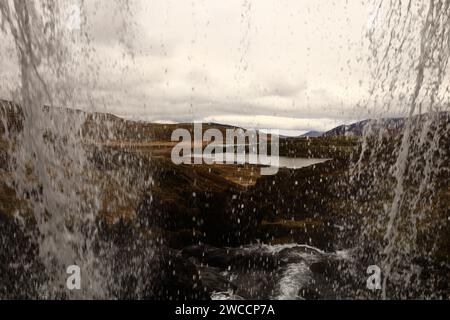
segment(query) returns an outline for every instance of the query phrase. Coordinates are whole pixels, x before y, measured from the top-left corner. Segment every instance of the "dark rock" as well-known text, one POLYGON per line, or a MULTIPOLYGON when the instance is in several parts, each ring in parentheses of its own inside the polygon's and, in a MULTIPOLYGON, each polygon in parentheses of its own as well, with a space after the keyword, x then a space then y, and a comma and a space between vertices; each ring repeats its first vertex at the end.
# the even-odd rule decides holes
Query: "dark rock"
POLYGON ((310 288, 301 288, 299 291, 298 295, 302 298, 308 300, 317 300, 321 298, 321 297, 317 290, 310 288))
POLYGON ((326 259, 321 261, 313 262, 310 266, 310 270, 315 274, 321 275, 327 277, 331 277, 337 275, 335 274, 339 272, 339 262, 333 259, 326 259))
POLYGON ((154 267, 150 268, 154 274, 152 276, 151 291, 143 298, 150 299, 173 300, 210 299, 207 288, 200 278, 199 273, 195 265, 179 256, 169 253, 157 258, 156 268, 154 267))
POLYGON ((277 284, 277 280, 272 271, 262 270, 255 270, 249 269, 240 272, 237 274, 235 279, 233 279, 233 282, 237 287, 235 294, 246 299, 266 299, 274 295, 277 284))
POLYGON ((208 267, 200 267, 199 270, 199 275, 203 285, 207 290, 209 294, 215 291, 222 292, 226 291, 230 289, 235 290, 237 289, 236 285, 230 282, 227 278, 220 274, 220 270, 216 268, 208 267))
POLYGON ((114 295, 121 299, 141 299, 164 300, 177 300, 210 299, 208 291, 201 281, 198 270, 194 264, 168 248, 159 248, 158 251, 153 253, 140 250, 122 250, 117 259, 115 266, 115 278, 117 284, 113 289, 114 295))
POLYGON ((296 246, 289 248, 285 248, 278 252, 277 256, 284 264, 297 263, 306 260, 300 255, 309 254, 313 255, 317 253, 316 251, 307 247, 296 246))
POLYGON ((208 256, 215 251, 220 250, 227 250, 225 249, 220 249, 213 247, 209 245, 193 245, 185 247, 181 250, 181 254, 184 256, 193 257, 200 259, 204 259, 203 258, 208 256))
POLYGON ((168 300, 209 299, 206 287, 201 282, 198 271, 194 263, 184 257, 177 251, 154 242, 152 238, 148 238, 137 232, 131 224, 120 221, 114 226, 100 228, 103 241, 108 241, 112 246, 106 250, 106 256, 102 258, 111 265, 112 277, 109 290, 112 296, 121 299, 145 299, 168 300))
POLYGON ((201 263, 220 268, 233 270, 237 269, 242 270, 249 270, 253 269, 264 270, 273 270, 281 264, 281 261, 273 254, 258 250, 249 250, 233 248, 217 248, 210 246, 200 246, 196 245, 185 248, 181 251, 183 256, 192 256, 199 260, 201 263))
POLYGON ((39 294, 38 289, 45 279, 45 274, 44 267, 39 260, 38 256, 39 250, 37 245, 33 240, 33 230, 31 229, 26 233, 21 225, 14 219, 0 211, 0 299, 37 299, 39 294))

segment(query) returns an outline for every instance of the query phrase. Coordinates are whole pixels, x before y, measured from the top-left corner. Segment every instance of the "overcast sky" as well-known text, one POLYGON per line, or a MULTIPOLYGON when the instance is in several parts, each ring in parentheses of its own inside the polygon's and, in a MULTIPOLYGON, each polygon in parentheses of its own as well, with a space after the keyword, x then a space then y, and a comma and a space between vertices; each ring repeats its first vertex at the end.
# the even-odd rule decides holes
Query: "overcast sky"
MULTIPOLYGON (((367 94, 367 68, 360 59, 364 54, 364 33, 370 23, 370 7, 362 1, 330 0, 226 0, 166 0, 118 1, 115 5, 109 0, 86 0, 87 31, 92 39, 90 46, 93 50, 85 64, 88 71, 95 65, 95 83, 85 84, 92 97, 91 104, 80 100, 80 107, 105 111, 129 118, 166 122, 212 121, 256 128, 275 128, 285 130, 327 130, 339 125, 367 117, 364 107, 356 107, 367 94), (125 10, 129 4, 130 11, 125 10)), ((2 58, 0 62, 0 75, 5 82, 9 73, 16 72, 10 60, 2 58)), ((76 5, 79 0, 67 1, 76 5)))

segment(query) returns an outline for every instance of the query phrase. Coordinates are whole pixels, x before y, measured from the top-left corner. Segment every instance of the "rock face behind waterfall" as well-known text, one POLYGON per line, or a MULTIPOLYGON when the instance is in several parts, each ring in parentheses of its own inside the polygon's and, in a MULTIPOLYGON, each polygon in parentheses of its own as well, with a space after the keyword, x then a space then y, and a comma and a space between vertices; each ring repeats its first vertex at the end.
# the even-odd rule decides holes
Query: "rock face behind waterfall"
MULTIPOLYGON (((31 225, 28 230, 24 230, 24 226, 19 221, 8 215, 4 212, 0 211, 0 297, 3 299, 24 299, 37 298, 39 287, 45 280, 45 274, 42 272, 43 266, 37 257, 38 251, 37 245, 32 241, 32 234, 36 232, 31 225)), ((14 201, 14 198, 9 198, 8 201, 14 201)))
POLYGON ((100 232, 105 242, 114 244, 114 255, 108 255, 107 261, 110 267, 111 272, 108 280, 111 296, 121 299, 181 300, 209 299, 208 293, 199 277, 198 270, 193 263, 185 259, 175 250, 163 245, 158 245, 150 238, 137 232, 131 223, 121 220, 113 226, 102 225, 100 232))

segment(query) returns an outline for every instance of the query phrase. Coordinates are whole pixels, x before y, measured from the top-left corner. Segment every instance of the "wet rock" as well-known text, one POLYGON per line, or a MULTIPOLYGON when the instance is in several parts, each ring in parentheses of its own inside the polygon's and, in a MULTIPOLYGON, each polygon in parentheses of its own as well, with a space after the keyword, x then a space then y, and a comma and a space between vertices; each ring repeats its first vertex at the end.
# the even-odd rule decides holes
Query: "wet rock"
POLYGON ((321 298, 321 297, 319 293, 316 289, 308 288, 301 288, 299 291, 298 296, 302 298, 302 299, 311 300, 317 300, 321 298))
POLYGON ((168 248, 160 249, 156 252, 138 253, 137 250, 122 251, 115 266, 116 290, 114 293, 119 299, 138 299, 171 300, 210 299, 208 291, 201 281, 198 270, 194 264, 168 248))
POLYGON ((331 223, 330 223, 324 219, 303 219, 299 220, 283 219, 278 219, 271 221, 264 220, 259 228, 259 238, 268 243, 275 244, 281 244, 298 243, 307 244, 311 246, 320 248, 327 251, 332 251, 334 246, 334 231, 331 223))
POLYGON ((251 193, 246 191, 235 188, 230 188, 223 192, 208 192, 198 194, 197 198, 203 222, 203 230, 206 236, 205 241, 216 246, 224 246, 233 247, 249 243, 257 237, 258 228, 260 224, 265 211, 260 204, 260 198, 253 197, 251 193))
POLYGON ((245 252, 243 253, 238 253, 235 258, 235 262, 236 268, 247 269, 247 270, 258 269, 271 271, 277 269, 281 263, 279 259, 274 255, 270 253, 262 252, 245 252))
POLYGON ((295 246, 296 247, 291 247, 282 249, 282 250, 277 253, 277 256, 283 264, 299 263, 305 260, 304 255, 307 254, 313 255, 318 253, 316 251, 307 247, 295 246))
POLYGON ((310 266, 310 270, 315 274, 324 276, 329 278, 331 277, 335 277, 337 272, 339 272, 339 262, 333 259, 325 259, 315 262, 313 262, 310 266))
POLYGON ((40 262, 38 258, 38 247, 31 237, 32 229, 27 234, 20 224, 13 218, 8 216, 0 211, 0 299, 36 299, 39 295, 38 289, 45 279, 44 267, 40 262))
POLYGON ((224 276, 220 273, 220 269, 216 268, 206 267, 199 267, 199 276, 203 286, 207 289, 208 293, 217 292, 224 292, 230 290, 236 290, 238 287, 231 282, 224 276))
POLYGON ((203 259, 207 257, 217 251, 223 251, 227 250, 225 248, 221 249, 208 245, 193 245, 185 247, 181 250, 181 254, 184 256, 194 257, 199 259, 203 259))
POLYGON ((275 255, 267 252, 256 250, 248 250, 236 248, 217 248, 210 246, 199 246, 190 246, 182 250, 182 254, 187 257, 192 256, 199 260, 202 263, 219 268, 231 270, 249 270, 253 269, 264 270, 273 270, 280 266, 281 262, 275 255))
POLYGON ((246 299, 266 299, 269 297, 275 296, 274 295, 277 284, 277 280, 272 271, 262 270, 254 270, 250 269, 248 270, 242 271, 236 274, 232 282, 239 288, 236 290, 236 294, 246 299))
POLYGON ((228 268, 233 262, 235 258, 235 250, 230 248, 217 248, 212 246, 206 245, 193 245, 182 249, 181 254, 186 257, 192 257, 196 259, 200 263, 205 264, 216 267, 223 268, 228 268))
POLYGON ((156 268, 151 268, 155 275, 152 277, 151 292, 144 298, 167 300, 209 299, 210 297, 206 286, 205 286, 200 278, 199 273, 195 265, 177 255, 169 254, 157 258, 156 268))
POLYGON ((135 230, 133 226, 125 222, 120 222, 114 227, 102 228, 102 240, 109 243, 111 247, 107 249, 103 259, 111 264, 109 291, 113 297, 121 299, 145 299, 168 300, 209 299, 208 291, 200 279, 198 270, 194 263, 184 257, 176 250, 155 243, 151 237, 146 237, 135 230))

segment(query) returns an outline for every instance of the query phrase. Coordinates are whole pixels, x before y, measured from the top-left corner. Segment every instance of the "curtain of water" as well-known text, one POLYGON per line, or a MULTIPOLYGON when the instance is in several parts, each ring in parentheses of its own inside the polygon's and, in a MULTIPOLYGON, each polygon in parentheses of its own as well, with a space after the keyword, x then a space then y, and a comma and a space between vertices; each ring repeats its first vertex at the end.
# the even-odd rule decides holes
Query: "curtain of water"
POLYGON ((97 236, 95 220, 99 204, 98 192, 92 181, 87 155, 82 142, 82 126, 85 120, 85 114, 72 110, 65 110, 74 106, 78 84, 82 79, 76 77, 80 56, 89 54, 89 46, 88 39, 83 38, 81 30, 67 28, 68 2, 53 0, 38 1, 1 1, 0 6, 2 29, 5 37, 11 37, 15 44, 18 64, 20 68, 20 89, 13 96, 23 112, 23 128, 11 151, 13 155, 11 163, 12 183, 19 195, 29 199, 39 232, 36 241, 39 246, 39 256, 44 265, 42 287, 37 290, 41 298, 63 297, 70 292, 65 290, 67 274, 65 269, 70 265, 78 265, 81 269, 83 280, 82 291, 73 291, 74 297, 101 297, 106 295, 103 277, 107 271, 95 253, 94 246, 97 236))
POLYGON ((423 1, 375 1, 373 14, 375 19, 368 34, 371 55, 368 60, 372 68, 372 85, 368 108, 374 118, 399 116, 405 118, 405 122, 388 123, 384 120, 373 121, 365 130, 362 150, 355 175, 367 186, 359 189, 359 199, 370 205, 359 208, 364 211, 365 223, 363 235, 365 244, 376 252, 375 262, 379 264, 384 273, 383 284, 383 297, 403 296, 398 288, 414 287, 413 283, 420 278, 420 269, 413 263, 418 256, 428 258, 433 255, 439 235, 438 231, 447 218, 445 212, 438 210, 439 194, 446 187, 439 184, 448 165, 448 146, 445 140, 449 133, 448 122, 449 100, 448 63, 450 52, 450 2, 437 0, 423 1))
MULTIPOLYGON (((110 141, 121 142, 129 136, 128 127, 118 128, 121 122, 113 117, 102 115, 98 116, 75 110, 80 107, 90 112, 100 109, 99 102, 92 90, 100 76, 99 69, 107 65, 96 52, 98 45, 93 38, 96 32, 94 18, 99 5, 113 11, 116 20, 114 33, 124 53, 134 59, 133 15, 132 4, 129 0, 85 2, 81 0, 48 0, 34 1, 8 0, 0 2, 0 19, 4 39, 14 44, 15 48, 11 63, 16 61, 20 78, 19 88, 12 93, 12 98, 20 112, 13 116, 21 118, 22 126, 18 137, 10 137, 13 142, 9 151, 11 176, 9 183, 16 191, 19 197, 28 199, 38 231, 32 235, 39 248, 39 259, 44 265, 36 294, 40 298, 101 298, 120 297, 124 290, 130 297, 141 297, 150 291, 148 281, 139 281, 134 288, 130 279, 138 272, 144 272, 142 266, 152 258, 153 252, 152 247, 137 244, 130 238, 127 243, 132 242, 126 250, 140 251, 131 260, 125 257, 127 252, 119 252, 110 239, 105 242, 105 216, 100 212, 115 213, 121 205, 125 194, 136 194, 138 188, 147 189, 150 182, 149 167, 141 173, 142 163, 127 163, 126 152, 118 154, 102 149, 101 142, 110 141), (81 268, 81 290, 70 291, 66 289, 67 269, 72 264, 81 268), (79 17, 71 20, 72 10, 78 11, 79 17), (117 171, 104 168, 110 166, 116 166, 117 171)), ((118 68, 118 72, 125 72, 118 67, 118 61, 111 61, 110 68, 118 68)), ((23 291, 31 291, 30 285, 23 291)))

